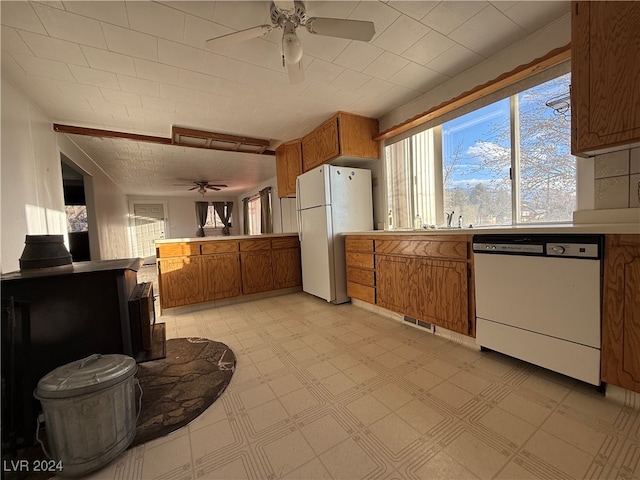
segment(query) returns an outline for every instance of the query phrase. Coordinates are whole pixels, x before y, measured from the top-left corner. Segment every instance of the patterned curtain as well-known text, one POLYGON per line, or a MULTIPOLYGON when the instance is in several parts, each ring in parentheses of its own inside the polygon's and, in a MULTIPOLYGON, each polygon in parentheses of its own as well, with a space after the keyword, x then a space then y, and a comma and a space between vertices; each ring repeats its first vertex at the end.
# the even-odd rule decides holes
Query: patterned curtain
POLYGON ((198 229, 195 236, 201 237, 205 236, 204 230, 204 226, 206 222, 208 211, 208 202, 195 202, 196 219, 197 221, 198 229))
POLYGON ((273 233, 272 211, 271 208, 271 187, 267 187, 259 192, 260 199, 261 215, 261 233, 273 233))
POLYGON ((247 197, 242 199, 243 207, 243 233, 246 235, 250 234, 249 233, 250 226, 249 209, 249 198, 247 197))
POLYGON ((233 202, 212 202, 212 203, 217 214, 221 220, 223 222, 224 226, 222 230, 223 235, 230 235, 231 218, 232 214, 233 206, 233 202))

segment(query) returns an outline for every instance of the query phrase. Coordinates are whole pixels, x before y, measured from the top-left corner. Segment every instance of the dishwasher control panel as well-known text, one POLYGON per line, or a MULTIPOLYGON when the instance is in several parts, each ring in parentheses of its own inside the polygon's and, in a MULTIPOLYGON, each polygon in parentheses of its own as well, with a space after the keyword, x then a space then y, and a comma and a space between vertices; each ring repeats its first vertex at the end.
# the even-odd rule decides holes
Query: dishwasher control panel
POLYGON ((546 254, 549 256, 569 257, 592 258, 599 258, 598 244, 562 243, 546 243, 546 254))

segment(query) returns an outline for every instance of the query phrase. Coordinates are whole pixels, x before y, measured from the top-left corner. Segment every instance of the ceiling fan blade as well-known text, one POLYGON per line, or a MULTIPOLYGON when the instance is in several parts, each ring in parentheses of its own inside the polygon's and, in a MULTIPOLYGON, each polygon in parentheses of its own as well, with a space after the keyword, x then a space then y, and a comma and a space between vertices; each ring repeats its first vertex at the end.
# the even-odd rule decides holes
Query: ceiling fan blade
POLYGON ((206 186, 213 187, 228 187, 228 185, 224 184, 209 184, 206 186))
POLYGON ((303 82, 305 78, 303 69, 302 64, 302 60, 297 63, 293 64, 286 64, 288 72, 289 80, 290 84, 299 84, 303 82))
POLYGON ((294 1, 292 0, 273 0, 273 2, 276 6, 276 7, 282 11, 292 11, 295 7, 294 1))
POLYGON ((216 191, 220 191, 220 188, 215 187, 211 186, 208 186, 205 188, 216 191))
POLYGON ((305 26, 310 33, 315 34, 369 42, 375 33, 375 26, 373 22, 367 21, 318 17, 311 17, 306 21, 305 26))
POLYGON ((209 48, 215 48, 224 47, 236 42, 243 41, 263 36, 273 30, 274 26, 270 25, 261 25, 258 26, 224 35, 219 37, 211 38, 206 41, 206 46, 209 48))
POLYGON ((196 189, 200 187, 196 186, 195 186, 193 187, 188 189, 188 191, 191 191, 196 189))

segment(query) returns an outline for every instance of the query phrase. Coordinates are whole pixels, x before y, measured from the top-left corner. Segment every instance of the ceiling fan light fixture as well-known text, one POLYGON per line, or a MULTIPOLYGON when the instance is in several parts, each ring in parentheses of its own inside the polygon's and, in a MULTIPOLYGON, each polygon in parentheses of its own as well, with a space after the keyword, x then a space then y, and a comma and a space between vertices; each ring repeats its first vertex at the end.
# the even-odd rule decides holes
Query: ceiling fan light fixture
POLYGON ((293 23, 287 20, 284 27, 284 32, 282 40, 282 45, 284 57, 287 64, 298 64, 302 58, 303 50, 300 40, 295 31, 295 27, 293 23))
POLYGON ((203 197, 204 195, 207 191, 205 187, 204 186, 200 186, 198 189, 198 193, 200 193, 203 197))

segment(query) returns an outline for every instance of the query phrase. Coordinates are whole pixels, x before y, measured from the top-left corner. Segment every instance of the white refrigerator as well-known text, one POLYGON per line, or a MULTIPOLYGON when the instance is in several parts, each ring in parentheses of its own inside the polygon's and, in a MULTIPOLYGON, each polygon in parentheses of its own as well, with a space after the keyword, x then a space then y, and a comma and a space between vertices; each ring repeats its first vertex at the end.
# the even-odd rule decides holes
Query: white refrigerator
POLYGON ((322 165, 297 177, 296 192, 298 231, 301 244, 302 276, 304 291, 333 303, 344 303, 349 301, 346 291, 346 276, 344 232, 369 231, 373 229, 372 187, 370 170, 357 168, 326 165, 322 165))

